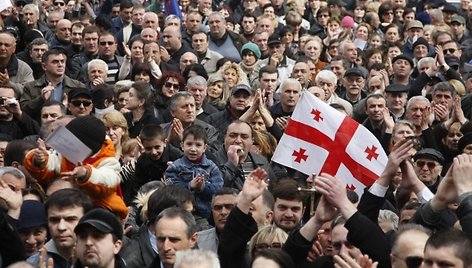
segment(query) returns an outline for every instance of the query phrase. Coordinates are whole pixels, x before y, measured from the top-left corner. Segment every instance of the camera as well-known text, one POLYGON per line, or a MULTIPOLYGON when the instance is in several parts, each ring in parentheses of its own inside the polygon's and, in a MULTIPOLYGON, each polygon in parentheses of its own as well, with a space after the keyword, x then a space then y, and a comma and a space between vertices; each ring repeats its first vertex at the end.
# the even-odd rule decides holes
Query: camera
POLYGON ((9 106, 14 106, 18 104, 18 101, 14 98, 7 98, 3 97, 5 98, 0 98, 0 106, 11 105, 9 106))

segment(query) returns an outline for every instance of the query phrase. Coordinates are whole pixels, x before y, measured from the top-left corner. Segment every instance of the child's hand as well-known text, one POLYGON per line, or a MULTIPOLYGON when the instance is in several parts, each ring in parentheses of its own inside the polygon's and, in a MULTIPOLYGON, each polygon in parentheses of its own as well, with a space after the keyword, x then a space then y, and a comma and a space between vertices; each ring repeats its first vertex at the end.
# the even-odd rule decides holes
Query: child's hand
POLYGON ((205 185, 205 179, 204 175, 200 174, 198 174, 198 175, 194 177, 190 183, 191 190, 192 189, 196 189, 203 190, 205 185))
POLYGON ((61 179, 68 180, 80 180, 80 182, 83 182, 88 179, 88 173, 87 169, 83 166, 76 166, 72 171, 64 172, 61 173, 61 179))

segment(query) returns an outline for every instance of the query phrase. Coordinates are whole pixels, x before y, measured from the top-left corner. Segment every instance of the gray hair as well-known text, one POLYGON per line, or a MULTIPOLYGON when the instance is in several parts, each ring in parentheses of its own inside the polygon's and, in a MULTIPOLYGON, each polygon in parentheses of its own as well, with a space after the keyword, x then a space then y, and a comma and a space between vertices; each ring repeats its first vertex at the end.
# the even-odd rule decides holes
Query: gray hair
POLYGON ((336 87, 337 83, 337 77, 335 73, 330 70, 321 70, 317 75, 315 79, 315 83, 318 84, 321 79, 326 80, 328 80, 331 81, 336 87))
POLYGON ((155 226, 157 226, 159 221, 164 218, 172 219, 179 218, 184 222, 187 228, 186 231, 187 238, 189 238, 193 236, 197 231, 197 225, 193 215, 189 212, 181 208, 175 207, 171 207, 164 209, 157 217, 155 221, 155 226))
POLYGON ((170 102, 170 106, 169 106, 171 111, 175 111, 178 107, 178 103, 181 98, 182 98, 186 100, 192 98, 190 99, 194 99, 193 95, 186 91, 180 91, 182 92, 178 92, 171 97, 170 102))
POLYGON ((291 78, 287 78, 289 79, 284 80, 281 85, 280 87, 282 92, 283 91, 285 87, 286 86, 291 85, 289 84, 295 85, 300 92, 301 94, 302 87, 300 83, 297 79, 291 78))
POLYGON ((6 174, 9 174, 15 177, 20 180, 25 180, 26 178, 23 172, 17 168, 7 166, 9 167, 4 167, 0 168, 0 176, 2 176, 6 174))
POLYGON ((220 268, 219 260, 217 256, 214 252, 206 250, 198 249, 190 249, 188 250, 182 250, 176 252, 176 258, 174 266, 175 268, 179 268, 185 265, 189 265, 188 267, 196 265, 209 264, 211 265, 206 267, 216 268, 220 268))
POLYGON ((204 77, 200 76, 192 76, 194 77, 190 77, 187 82, 187 87, 190 87, 195 84, 200 85, 206 88, 207 86, 207 81, 204 77))
POLYGON ((108 73, 108 66, 106 62, 100 59, 94 59, 90 61, 87 66, 87 71, 88 73, 88 69, 92 66, 96 65, 100 65, 104 68, 106 73, 108 73))
POLYGON ((40 37, 35 39, 30 43, 31 48, 33 46, 45 45, 48 45, 49 48, 49 42, 44 38, 40 37))
POLYGON ((27 4, 23 7, 23 11, 27 9, 31 9, 38 14, 39 14, 39 7, 35 4, 27 4))
POLYGON ((399 217, 393 212, 389 210, 380 210, 379 213, 378 217, 378 221, 386 221, 390 223, 391 225, 392 230, 396 231, 398 229, 399 217))
POLYGON ((424 65, 428 64, 435 63, 435 59, 431 57, 424 57, 419 60, 417 64, 417 68, 420 70, 423 66, 424 65))
POLYGON ((226 20, 222 12, 219 11, 215 11, 211 13, 210 14, 208 17, 209 18, 211 16, 215 16, 215 15, 219 16, 222 21, 225 21, 226 20))
POLYGON ((406 110, 408 110, 414 101, 422 101, 427 103, 429 107, 430 103, 430 102, 426 97, 422 96, 414 96, 412 97, 408 100, 406 107, 406 110))

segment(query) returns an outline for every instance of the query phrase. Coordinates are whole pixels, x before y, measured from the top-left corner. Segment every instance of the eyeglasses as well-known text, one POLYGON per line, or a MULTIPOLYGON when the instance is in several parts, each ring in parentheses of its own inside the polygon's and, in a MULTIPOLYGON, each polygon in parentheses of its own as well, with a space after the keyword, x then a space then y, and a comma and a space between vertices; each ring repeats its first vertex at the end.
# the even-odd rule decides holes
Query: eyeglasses
POLYGON ((399 257, 399 256, 392 254, 395 257, 403 261, 404 261, 408 268, 416 268, 420 267, 423 261, 423 257, 417 256, 409 256, 404 259, 399 257))
POLYGON ((426 164, 429 169, 434 169, 438 164, 434 162, 425 161, 421 160, 417 160, 419 161, 416 161, 416 166, 419 168, 423 168, 426 164))
POLYGON ((101 41, 99 44, 102 46, 109 45, 110 46, 115 44, 114 41, 101 41))
POLYGON ((223 208, 223 207, 227 210, 232 210, 234 208, 234 204, 223 204, 219 205, 215 205, 213 206, 213 210, 218 211, 222 210, 223 208))
POLYGON ((164 86, 168 88, 172 88, 177 89, 179 88, 179 84, 175 84, 170 82, 165 82, 164 86))
POLYGON ((55 2, 54 5, 57 6, 65 6, 65 3, 63 2, 55 2))
POLYGON ((283 245, 284 244, 275 242, 271 244, 270 245, 266 243, 260 243, 255 245, 255 249, 257 250, 261 250, 271 248, 282 248, 283 245))
POLYGON ((456 49, 452 48, 448 49, 443 49, 444 53, 449 54, 447 53, 451 54, 455 53, 456 49))
POLYGON ((91 103, 93 102, 86 100, 72 100, 70 103, 75 106, 78 107, 80 107, 82 105, 85 107, 87 107, 93 104, 91 103))

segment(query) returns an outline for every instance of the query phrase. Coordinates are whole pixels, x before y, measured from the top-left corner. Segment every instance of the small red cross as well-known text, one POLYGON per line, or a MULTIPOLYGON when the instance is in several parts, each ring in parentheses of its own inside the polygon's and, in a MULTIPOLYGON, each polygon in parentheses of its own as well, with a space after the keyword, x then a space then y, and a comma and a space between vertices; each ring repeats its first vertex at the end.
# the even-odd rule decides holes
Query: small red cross
POLYGON ((374 157, 377 161, 377 159, 379 155, 380 154, 376 153, 377 147, 376 148, 373 144, 372 147, 373 148, 366 147, 365 152, 366 153, 367 153, 366 159, 367 158, 370 162, 374 157))
POLYGON ((355 191, 356 187, 352 184, 348 185, 346 185, 346 189, 348 189, 352 191, 355 191))
POLYGON ((296 157, 294 161, 300 163, 301 163, 301 160, 306 161, 308 157, 308 155, 305 155, 306 150, 301 148, 300 147, 299 151, 295 151, 291 154, 296 157))
POLYGON ((320 111, 316 109, 312 109, 311 114, 314 115, 313 119, 318 122, 321 120, 322 121, 323 121, 323 117, 321 117, 321 113, 320 111))

